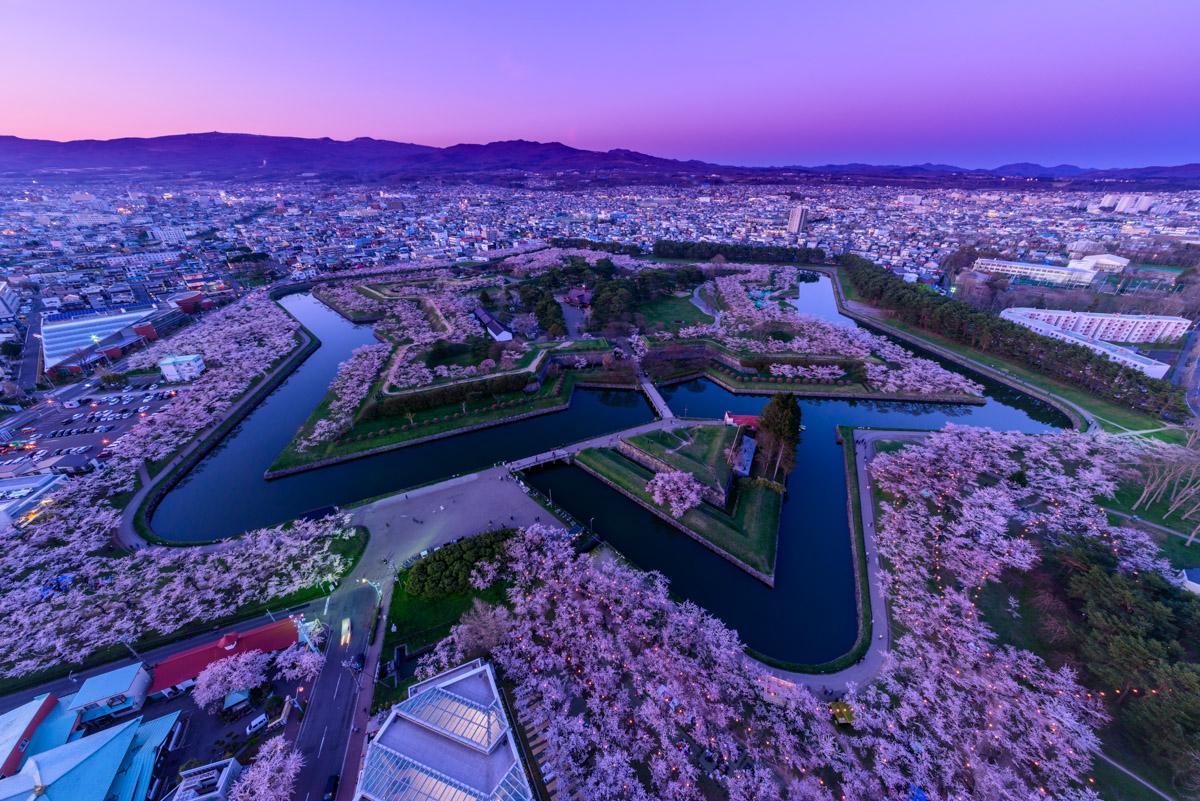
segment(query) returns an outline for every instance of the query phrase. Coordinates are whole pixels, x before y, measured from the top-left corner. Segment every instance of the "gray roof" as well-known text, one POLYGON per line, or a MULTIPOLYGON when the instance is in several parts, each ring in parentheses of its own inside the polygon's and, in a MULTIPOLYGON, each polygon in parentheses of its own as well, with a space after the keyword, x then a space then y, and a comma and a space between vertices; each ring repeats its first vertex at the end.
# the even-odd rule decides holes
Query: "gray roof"
POLYGON ((532 798, 490 664, 476 660, 412 686, 409 698, 394 708, 377 736, 370 744, 359 779, 358 797, 375 801, 527 801, 532 798))

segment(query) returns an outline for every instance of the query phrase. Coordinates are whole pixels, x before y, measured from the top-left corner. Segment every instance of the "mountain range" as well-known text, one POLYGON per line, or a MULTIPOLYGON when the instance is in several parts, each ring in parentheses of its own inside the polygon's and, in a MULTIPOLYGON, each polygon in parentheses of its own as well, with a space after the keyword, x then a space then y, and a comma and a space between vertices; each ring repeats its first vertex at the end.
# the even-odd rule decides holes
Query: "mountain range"
POLYGON ((363 137, 347 141, 213 132, 144 138, 56 141, 0 136, 0 174, 42 174, 86 172, 261 177, 315 174, 324 177, 374 176, 401 180, 434 177, 464 179, 535 174, 565 179, 584 177, 636 181, 684 179, 804 182, 817 179, 861 183, 981 183, 999 185, 1010 179, 1079 183, 1118 181, 1155 185, 1200 185, 1200 163, 1115 169, 1092 169, 1070 165, 1045 166, 1031 163, 1013 163, 990 169, 964 168, 946 164, 895 165, 833 164, 814 166, 748 167, 661 158, 624 149, 597 151, 579 149, 556 142, 544 143, 518 140, 456 145, 442 148, 363 137))

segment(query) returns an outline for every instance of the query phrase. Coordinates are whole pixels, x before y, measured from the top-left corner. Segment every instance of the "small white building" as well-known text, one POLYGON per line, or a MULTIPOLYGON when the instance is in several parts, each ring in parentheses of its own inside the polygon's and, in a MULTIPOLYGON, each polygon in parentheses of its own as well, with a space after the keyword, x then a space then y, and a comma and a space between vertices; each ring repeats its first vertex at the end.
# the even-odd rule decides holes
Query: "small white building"
POLYGON ((171 356, 160 360, 158 364, 164 380, 168 382, 185 382, 193 380, 205 371, 205 364, 201 355, 196 354, 180 356, 171 356))
POLYGON ((180 772, 181 781, 171 801, 226 801, 232 786, 241 773, 242 767, 236 759, 230 758, 180 772))

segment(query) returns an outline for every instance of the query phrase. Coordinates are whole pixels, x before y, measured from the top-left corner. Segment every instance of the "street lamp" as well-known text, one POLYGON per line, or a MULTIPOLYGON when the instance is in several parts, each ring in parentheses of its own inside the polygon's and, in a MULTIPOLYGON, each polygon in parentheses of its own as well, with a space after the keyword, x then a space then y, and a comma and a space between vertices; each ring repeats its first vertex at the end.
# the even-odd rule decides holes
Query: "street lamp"
POLYGON ((381 604, 383 592, 381 583, 376 581, 365 578, 360 578, 358 583, 365 585, 371 586, 375 591, 377 595, 377 602, 381 604))

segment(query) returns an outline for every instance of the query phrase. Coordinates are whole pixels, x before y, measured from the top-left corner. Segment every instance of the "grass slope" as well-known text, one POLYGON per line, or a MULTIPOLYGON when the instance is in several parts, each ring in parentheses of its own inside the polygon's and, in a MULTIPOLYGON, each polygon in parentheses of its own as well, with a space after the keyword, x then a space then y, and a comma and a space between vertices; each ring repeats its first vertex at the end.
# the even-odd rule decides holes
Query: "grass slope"
MULTIPOLYGON (((686 512, 678 521, 698 536, 734 558, 763 573, 772 574, 774 569, 782 498, 779 494, 755 481, 740 479, 737 484, 737 497, 731 514, 705 503, 686 512)), ((657 507, 644 487, 654 474, 611 449, 587 449, 577 455, 577 460, 606 478, 627 494, 653 507, 657 507)))

